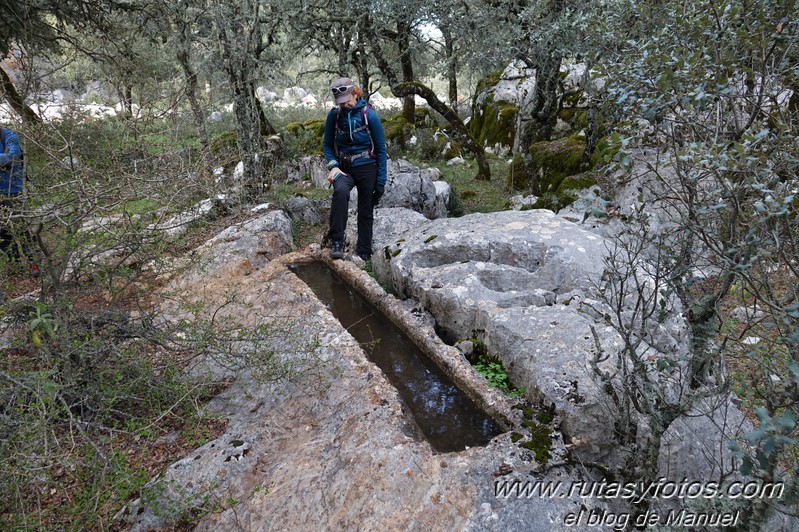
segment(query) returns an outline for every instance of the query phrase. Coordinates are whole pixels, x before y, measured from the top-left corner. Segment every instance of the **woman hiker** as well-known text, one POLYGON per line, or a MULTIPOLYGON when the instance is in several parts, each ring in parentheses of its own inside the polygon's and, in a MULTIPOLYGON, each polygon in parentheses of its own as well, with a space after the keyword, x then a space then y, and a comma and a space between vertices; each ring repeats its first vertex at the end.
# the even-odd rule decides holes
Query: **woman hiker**
POLYGON ((373 211, 383 194, 387 179, 387 157, 383 127, 378 115, 363 97, 363 93, 350 78, 342 77, 331 83, 331 91, 337 106, 328 113, 324 133, 324 155, 328 163, 329 172, 327 178, 333 189, 328 238, 332 242, 331 257, 342 258, 344 254, 344 236, 348 215, 349 196, 353 187, 357 187, 358 193, 357 225, 358 237, 355 255, 366 262, 372 256, 373 211))
POLYGON ((28 271, 31 276, 39 276, 39 267, 33 260, 28 247, 29 233, 27 228, 22 220, 13 220, 20 217, 23 202, 22 196, 24 189, 24 156, 20 145, 19 136, 15 130, 0 127, 0 251, 6 263, 28 263, 28 271))

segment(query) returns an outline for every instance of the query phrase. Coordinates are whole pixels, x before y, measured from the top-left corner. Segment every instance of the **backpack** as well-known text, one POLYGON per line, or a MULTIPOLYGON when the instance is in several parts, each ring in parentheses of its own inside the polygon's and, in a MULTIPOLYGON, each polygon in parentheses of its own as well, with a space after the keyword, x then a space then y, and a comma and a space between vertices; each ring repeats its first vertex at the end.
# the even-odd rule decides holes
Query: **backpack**
MULTIPOLYGON (((368 151, 369 157, 373 159, 377 157, 374 148, 374 143, 369 126, 368 119, 368 111, 374 107, 367 101, 366 105, 361 108, 361 113, 363 125, 350 133, 354 134, 365 129, 370 139, 371 147, 368 151)), ((336 106, 336 116, 335 125, 337 134, 339 131, 339 123, 341 112, 341 106, 336 106)), ((336 133, 334 136, 334 153, 338 156, 337 135, 336 133)))
MULTIPOLYGON (((20 147, 20 154, 19 159, 17 164, 22 165, 23 169, 22 180, 23 178, 23 187, 27 186, 24 184, 28 182, 28 169, 26 164, 24 164, 24 153, 20 147)), ((7 128, 0 127, 0 142, 2 142, 3 148, 4 154, 8 148, 6 144, 6 132, 7 128)), ((9 167, 13 169, 14 161, 8 163, 9 167)))
MULTIPOLYGON (((8 129, 0 127, 0 143, 1 141, 3 146, 3 150, 4 154, 7 150, 6 141, 6 130, 8 129)), ((24 162, 24 154, 20 148, 20 159, 19 157, 20 162, 24 162)))

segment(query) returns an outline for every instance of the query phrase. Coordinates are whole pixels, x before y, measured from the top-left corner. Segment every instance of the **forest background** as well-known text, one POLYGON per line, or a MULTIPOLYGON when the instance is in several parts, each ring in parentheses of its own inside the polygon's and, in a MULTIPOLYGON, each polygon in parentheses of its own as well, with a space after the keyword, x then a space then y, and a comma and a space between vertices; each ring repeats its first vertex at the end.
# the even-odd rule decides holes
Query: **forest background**
MULTIPOLYGON (((438 165, 452 184, 462 212, 507 208, 512 194, 544 196, 543 206, 557 209, 567 201, 543 176, 566 160, 601 191, 584 216, 604 219, 621 215, 614 198, 625 171, 643 160, 660 180, 658 201, 678 215, 667 228, 655 228, 644 209, 623 213, 628 228, 618 241, 625 260, 640 260, 686 306, 692 337, 689 390, 733 389, 755 427, 733 450, 739 458, 737 473, 765 481, 787 480, 793 495, 778 509, 754 503, 748 526, 756 531, 770 511, 795 512, 799 394, 799 259, 796 239, 799 96, 798 12, 794 1, 505 0, 359 3, 171 0, 90 1, 10 0, 0 6, 0 91, 13 116, 5 125, 21 132, 29 176, 25 210, 10 220, 28 228, 41 275, 31 279, 22 264, 5 264, 1 278, 6 295, 2 308, 6 342, 0 369, 0 522, 11 527, 110 529, 115 514, 162 466, 216 434, 225 421, 203 417, 201 404, 225 383, 186 381, 180 368, 198 353, 225 349, 236 337, 208 337, 205 322, 160 323, 147 296, 155 268, 173 267, 172 259, 238 218, 256 201, 282 202, 299 190, 282 182, 286 162, 319 151, 319 127, 326 108, 280 109, 258 96, 301 85, 325 100, 330 79, 349 74, 367 93, 402 98, 402 109, 383 118, 391 134, 390 155, 438 165), (479 129, 474 98, 512 61, 535 72, 535 87, 518 107, 496 111, 513 133, 504 140, 511 154, 501 159, 479 129), (76 106, 57 120, 45 120, 44 105, 59 91, 78 93, 97 80, 96 91, 82 102, 116 105, 116 116, 91 120, 76 106), (150 229, 204 200, 223 196, 215 215, 174 241, 150 229), (584 64, 580 87, 566 89, 561 69, 584 64), (469 164, 455 169, 442 165, 453 154, 464 156, 469 164), (557 120, 570 121, 574 135, 563 139, 557 120), (178 434, 176 445, 156 445, 165 434, 178 434), (543 164, 541 151, 558 153, 559 159, 543 164), (228 178, 241 161, 239 180, 228 178)), ((644 416, 656 436, 692 401, 664 399, 652 374, 674 371, 660 365, 612 382, 621 415, 644 416)), ((633 367, 641 322, 658 319, 657 301, 639 287, 631 290, 647 304, 637 318, 620 314, 610 321, 622 334, 633 367)), ((297 224, 297 246, 314 239, 316 229, 297 224)), ((635 474, 651 475, 644 447, 635 474)), ((620 287, 630 269, 609 265, 620 287)), ((304 188, 298 192, 315 199, 325 193, 304 188)), ((269 367, 268 378, 282 377, 280 367, 269 367)), ((208 501, 207 512, 230 502, 208 501)), ((636 435, 619 433, 628 445, 636 435)))

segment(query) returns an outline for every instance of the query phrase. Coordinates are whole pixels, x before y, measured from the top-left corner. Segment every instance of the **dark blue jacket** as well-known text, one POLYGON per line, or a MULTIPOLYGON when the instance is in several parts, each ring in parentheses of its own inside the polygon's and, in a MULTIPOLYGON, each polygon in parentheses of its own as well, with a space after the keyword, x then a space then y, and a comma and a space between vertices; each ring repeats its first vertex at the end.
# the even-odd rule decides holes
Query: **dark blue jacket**
MULTIPOLYGON (((356 105, 352 109, 334 108, 329 112, 325 125, 324 136, 324 155, 330 168, 339 166, 337 158, 339 154, 357 155, 373 149, 377 162, 377 185, 385 186, 387 178, 387 158, 384 131, 379 117, 372 107, 368 107, 367 114, 368 126, 372 139, 363 127, 363 119, 362 110, 367 104, 366 100, 359 98, 356 105), (336 127, 336 120, 338 116, 338 127, 336 127)), ((353 161, 353 166, 358 166, 370 163, 373 159, 364 156, 353 161)))
POLYGON ((23 177, 24 173, 23 166, 22 152, 20 147, 18 134, 14 131, 10 129, 5 129, 5 140, 0 134, 0 195, 15 195, 20 194, 23 190, 23 177))

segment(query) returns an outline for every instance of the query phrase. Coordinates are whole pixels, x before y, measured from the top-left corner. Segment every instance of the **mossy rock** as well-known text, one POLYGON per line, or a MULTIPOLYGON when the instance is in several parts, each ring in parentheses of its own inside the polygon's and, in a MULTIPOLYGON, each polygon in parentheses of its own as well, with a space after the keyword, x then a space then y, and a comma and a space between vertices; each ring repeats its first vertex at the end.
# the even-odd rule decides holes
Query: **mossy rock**
POLYGON ((567 93, 563 95, 562 101, 563 107, 568 108, 577 108, 584 95, 584 90, 575 90, 577 91, 567 93))
POLYGON ((435 140, 435 153, 444 160, 448 160, 463 155, 463 144, 448 137, 445 135, 439 135, 435 140))
POLYGON ((294 122, 288 123, 285 127, 286 132, 291 134, 298 135, 308 132, 318 137, 320 142, 324 134, 324 130, 326 119, 315 119, 303 122, 294 122))
POLYGON ((304 154, 322 153, 322 140, 324 133, 325 119, 316 119, 303 122, 292 122, 287 124, 284 129, 283 139, 291 148, 289 149, 304 154))
POLYGON ((383 123, 384 132, 386 140, 397 144, 403 147, 412 134, 414 127, 403 118, 401 114, 398 114, 383 123))
POLYGON ((475 96, 483 92, 491 89, 496 86, 499 82, 502 76, 503 70, 498 70, 490 73, 478 81, 475 91, 475 96))
POLYGON ((506 179, 506 185, 509 189, 517 191, 527 191, 531 189, 532 183, 532 176, 528 173, 528 169, 525 164, 524 159, 520 156, 515 156, 508 168, 508 173, 506 179))
POLYGON ((533 210, 538 209, 545 209, 550 210, 554 212, 558 212, 562 206, 559 201, 556 193, 550 192, 541 195, 532 207, 533 210))
POLYGON ((449 160, 456 157, 463 156, 464 152, 462 144, 459 142, 450 140, 442 152, 444 159, 448 161, 449 160))
POLYGON ((218 154, 224 152, 237 151, 237 134, 235 130, 220 132, 211 142, 211 146, 210 146, 212 153, 218 154))
POLYGON ((529 149, 531 161, 528 173, 534 176, 532 189, 535 194, 555 193, 565 178, 580 173, 584 153, 586 147, 583 139, 575 136, 571 136, 556 140, 540 142, 532 144, 529 149))
POLYGON ((473 111, 472 119, 469 124, 470 132, 475 140, 480 144, 492 146, 498 144, 509 146, 513 145, 516 130, 515 123, 519 110, 517 106, 505 101, 494 101, 493 96, 488 94, 481 106, 473 111))
POLYGON ((568 124, 573 131, 580 131, 586 129, 588 126, 588 114, 586 110, 577 108, 563 108, 559 114, 559 118, 568 124))
POLYGON ((512 407, 521 410, 523 414, 523 418, 522 425, 529 430, 529 440, 519 443, 522 437, 514 438, 512 435, 512 442, 517 444, 522 448, 533 451, 536 461, 542 465, 547 463, 552 446, 552 441, 551 434, 553 429, 551 424, 554 422, 554 409, 539 408, 535 408, 528 403, 524 402, 512 407))
POLYGON ((622 146, 621 135, 617 133, 613 133, 603 137, 598 141, 590 160, 590 166, 593 170, 611 163, 616 154, 618 153, 622 146))
POLYGON ((556 194, 561 207, 571 204, 577 197, 577 192, 591 187, 597 184, 596 174, 592 172, 587 172, 564 178, 557 190, 556 194))
POLYGON ((530 440, 522 443, 520 447, 530 450, 535 454, 535 458, 538 463, 543 465, 547 464, 549 457, 549 453, 552 447, 551 430, 547 425, 540 425, 526 424, 530 430, 530 440))
POLYGON ((427 107, 416 106, 415 111, 415 125, 418 127, 431 127, 435 125, 435 121, 432 116, 430 109, 427 107))

